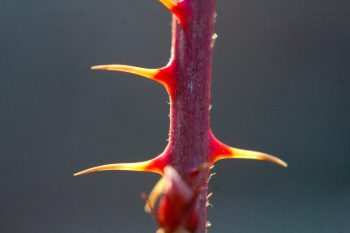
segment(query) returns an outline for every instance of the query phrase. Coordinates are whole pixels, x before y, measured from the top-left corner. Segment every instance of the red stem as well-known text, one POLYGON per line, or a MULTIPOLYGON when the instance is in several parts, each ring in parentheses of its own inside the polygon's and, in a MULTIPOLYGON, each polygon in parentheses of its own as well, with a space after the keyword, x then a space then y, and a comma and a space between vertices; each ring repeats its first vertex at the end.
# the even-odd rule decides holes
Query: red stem
POLYGON ((212 50, 215 19, 215 0, 184 0, 177 2, 170 0, 159 0, 173 13, 171 58, 168 66, 157 69, 151 69, 122 65, 103 65, 91 67, 95 70, 110 70, 128 72, 142 76, 158 82, 164 85, 169 93, 170 101, 170 119, 169 142, 163 153, 152 159, 144 162, 111 164, 93 167, 74 174, 79 175, 97 171, 116 170, 124 170, 154 172, 163 176, 151 193, 146 205, 146 212, 154 212, 160 227, 159 232, 171 233, 175 232, 206 233, 206 218, 207 194, 209 167, 219 159, 236 158, 266 160, 287 167, 285 162, 273 156, 261 152, 244 150, 230 147, 219 141, 212 133, 210 127, 210 87, 212 67, 212 50), (158 208, 154 205, 160 197, 158 208))
MULTIPOLYGON (((173 36, 171 65, 173 73, 170 97, 170 122, 169 143, 166 151, 169 157, 168 164, 174 167, 181 176, 185 177, 192 171, 209 161, 210 153, 209 149, 210 115, 210 86, 212 67, 212 36, 214 32, 215 0, 192 0, 182 2, 184 9, 190 9, 189 13, 185 19, 188 22, 185 28, 179 24, 175 16, 173 17, 172 30, 173 36)), ((204 184, 196 204, 197 204, 197 213, 200 219, 200 222, 196 233, 202 233, 206 232, 206 215, 207 189, 208 169, 197 178, 199 183, 204 184)))

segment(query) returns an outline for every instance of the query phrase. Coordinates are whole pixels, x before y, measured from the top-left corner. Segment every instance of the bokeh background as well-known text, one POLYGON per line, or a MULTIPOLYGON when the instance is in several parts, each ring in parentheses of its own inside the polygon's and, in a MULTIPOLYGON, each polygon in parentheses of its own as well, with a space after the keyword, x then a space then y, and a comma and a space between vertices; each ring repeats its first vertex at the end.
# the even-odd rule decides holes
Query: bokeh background
MULTIPOLYGON (((148 80, 124 73, 92 72, 89 67, 96 64, 118 63, 157 68, 167 63, 170 49, 170 14, 158 1, 120 0, 1 0, 0 8, 0 233, 120 233, 155 232, 156 226, 151 216, 144 213, 140 192, 149 192, 158 179, 157 175, 125 172, 109 172, 73 177, 73 173, 84 168, 107 163, 146 160, 160 153, 165 146, 169 126, 167 96, 163 87, 148 80)), ((265 0, 217 0, 218 19, 216 31, 219 36, 215 46, 212 88, 212 127, 218 138, 236 147, 260 150, 279 156, 289 163, 289 168, 285 169, 266 162, 235 160, 220 161, 213 170, 218 174, 210 181, 211 203, 215 206, 207 211, 212 225, 208 232, 232 233, 350 233, 350 2, 346 0, 265 0)))

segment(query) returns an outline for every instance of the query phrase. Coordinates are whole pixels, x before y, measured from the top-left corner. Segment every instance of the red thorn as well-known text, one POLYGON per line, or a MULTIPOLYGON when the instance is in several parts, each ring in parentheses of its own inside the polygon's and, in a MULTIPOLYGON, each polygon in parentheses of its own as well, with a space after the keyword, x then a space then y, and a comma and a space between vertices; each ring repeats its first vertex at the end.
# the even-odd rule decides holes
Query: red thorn
POLYGON ((211 132, 210 135, 210 148, 211 154, 210 163, 213 164, 217 161, 221 159, 237 158, 242 159, 252 159, 269 161, 277 164, 281 166, 286 167, 288 166, 287 163, 280 159, 274 156, 263 153, 262 152, 245 150, 236 148, 230 147, 219 141, 211 132))
POLYGON ((99 70, 116 71, 120 71, 134 74, 138 75, 151 79, 155 79, 155 76, 159 73, 159 69, 151 69, 138 67, 125 65, 115 64, 111 64, 107 65, 100 65, 91 67, 92 70, 99 70))
POLYGON ((166 7, 175 15, 182 26, 184 30, 186 30, 190 19, 191 14, 190 10, 190 6, 187 2, 185 5, 185 0, 180 1, 176 2, 172 0, 160 0, 161 3, 166 7))
POLYGON ((118 71, 135 74, 144 77, 149 78, 149 79, 157 81, 155 77, 156 77, 158 73, 159 75, 160 69, 151 69, 138 67, 125 65, 113 64, 109 64, 111 65, 100 65, 91 67, 92 70, 99 70, 114 71, 118 71))
POLYGON ((172 81, 173 78, 171 61, 168 65, 162 68, 151 69, 132 66, 115 64, 108 65, 104 65, 94 66, 90 68, 93 70, 101 70, 114 71, 118 71, 130 73, 142 76, 158 82, 162 84, 168 91, 168 92, 171 91, 172 81))
POLYGON ((158 81, 160 83, 165 87, 167 91, 170 96, 174 96, 173 95, 175 89, 175 85, 174 64, 174 60, 171 58, 169 62, 166 66, 159 69, 158 68, 158 73, 154 76, 154 80, 158 81))
POLYGON ((115 170, 135 171, 144 172, 149 172, 156 173, 162 175, 163 175, 163 171, 165 166, 165 160, 163 159, 163 155, 161 155, 153 159, 147 161, 131 163, 124 163, 110 164, 94 167, 75 173, 74 176, 77 176, 89 173, 104 171, 115 170))

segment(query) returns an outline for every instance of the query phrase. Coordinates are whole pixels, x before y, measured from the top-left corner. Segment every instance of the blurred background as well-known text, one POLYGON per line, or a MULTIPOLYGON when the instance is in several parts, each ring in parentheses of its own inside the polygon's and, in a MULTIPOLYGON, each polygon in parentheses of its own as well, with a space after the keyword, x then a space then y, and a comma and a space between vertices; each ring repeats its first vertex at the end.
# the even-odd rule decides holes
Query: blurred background
MULTIPOLYGON (((170 14, 158 1, 120 0, 2 0, 0 4, 0 225, 0 233, 113 233, 155 232, 156 226, 151 216, 144 213, 140 192, 149 192, 158 179, 157 175, 126 172, 109 172, 73 177, 74 172, 93 166, 108 163, 145 160, 161 153, 166 144, 169 125, 167 95, 161 86, 148 80, 124 73, 90 71, 89 66, 110 63, 117 63, 148 67, 160 67, 168 62, 170 47, 170 14)), ((264 151, 280 157, 290 164, 287 169, 265 162, 237 160, 229 160, 218 162, 214 169, 217 174, 210 182, 211 202, 215 207, 208 210, 208 218, 212 224, 208 232, 232 233, 350 233, 350 34, 350 2, 346 0, 279 0, 221 0, 216 2, 218 15, 216 30, 218 37, 215 48, 212 87, 212 128, 218 138, 235 147, 264 151)))

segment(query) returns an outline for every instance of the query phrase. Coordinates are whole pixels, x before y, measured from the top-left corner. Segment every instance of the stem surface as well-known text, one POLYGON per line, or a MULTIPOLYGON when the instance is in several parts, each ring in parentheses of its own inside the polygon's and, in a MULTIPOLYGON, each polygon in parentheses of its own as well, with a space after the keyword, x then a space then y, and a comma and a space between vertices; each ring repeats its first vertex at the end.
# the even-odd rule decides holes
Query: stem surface
MULTIPOLYGON (((172 56, 171 65, 174 73, 173 78, 172 92, 170 93, 170 121, 169 144, 167 149, 169 158, 169 164, 174 167, 181 176, 185 177, 190 172, 196 169, 209 161, 210 153, 209 147, 210 131, 210 87, 212 68, 212 37, 214 33, 215 0, 187 0, 182 2, 184 9, 190 9, 189 14, 184 16, 184 20, 188 20, 185 27, 179 23, 176 16, 173 16, 172 31, 173 35, 172 48, 172 56)), ((196 204, 197 211, 200 221, 197 231, 197 233, 202 233, 206 232, 206 213, 208 169, 197 178, 197 182, 203 185, 196 204)))

